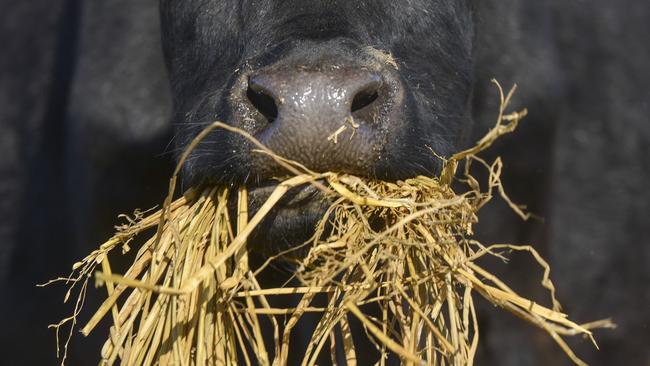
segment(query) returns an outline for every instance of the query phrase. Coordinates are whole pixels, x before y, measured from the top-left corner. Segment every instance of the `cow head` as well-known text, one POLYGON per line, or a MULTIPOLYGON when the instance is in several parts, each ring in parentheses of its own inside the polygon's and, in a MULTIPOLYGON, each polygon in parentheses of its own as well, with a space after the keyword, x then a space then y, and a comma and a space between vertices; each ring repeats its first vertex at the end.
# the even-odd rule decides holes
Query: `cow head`
MULTIPOLYGON (((163 44, 173 92, 176 147, 181 151, 206 125, 218 120, 246 130, 279 155, 295 160, 316 171, 338 171, 387 180, 395 180, 423 174, 434 174, 442 163, 433 153, 448 157, 470 124, 469 100, 472 88, 472 7, 468 0, 357 1, 283 0, 161 0, 163 44)), ((189 157, 184 169, 184 180, 192 185, 204 182, 250 186, 254 206, 273 186, 272 178, 285 173, 269 158, 253 151, 254 147, 241 136, 224 131, 215 131, 199 144, 189 157)), ((267 235, 285 237, 285 233, 310 228, 324 207, 306 188, 284 204, 271 221, 267 235)))

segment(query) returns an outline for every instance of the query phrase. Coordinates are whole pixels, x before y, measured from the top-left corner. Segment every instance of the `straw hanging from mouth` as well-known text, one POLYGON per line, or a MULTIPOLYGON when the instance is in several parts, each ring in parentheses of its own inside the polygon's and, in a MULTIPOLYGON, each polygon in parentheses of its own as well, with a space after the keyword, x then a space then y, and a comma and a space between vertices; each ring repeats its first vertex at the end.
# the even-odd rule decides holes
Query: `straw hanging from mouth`
MULTIPOLYGON (((416 177, 397 182, 386 182, 330 172, 318 173, 274 154, 247 133, 220 122, 211 124, 196 137, 182 156, 169 184, 169 192, 160 211, 139 215, 117 231, 116 235, 74 266, 72 275, 61 280, 70 285, 66 301, 76 287, 80 287, 74 315, 53 326, 58 332, 65 323, 75 326, 85 297, 89 276, 94 272, 98 283, 105 285, 108 296, 81 331, 88 336, 102 319, 111 318, 112 327, 100 355, 103 365, 235 365, 240 364, 285 365, 300 354, 302 365, 313 365, 329 351, 334 364, 340 355, 350 365, 361 363, 355 346, 362 336, 377 347, 381 364, 392 354, 408 365, 473 365, 480 335, 474 298, 475 294, 540 328, 550 336, 576 365, 584 365, 564 341, 565 336, 583 335, 593 339, 592 329, 614 326, 609 320, 580 325, 561 312, 550 277, 550 267, 532 247, 505 244, 485 246, 471 238, 479 210, 497 193, 525 220, 530 215, 509 200, 500 181, 502 165, 500 158, 489 164, 477 156, 499 137, 513 131, 527 112, 505 113, 515 88, 506 95, 497 83, 502 102, 496 126, 474 147, 446 159, 440 177, 416 177), (257 146, 257 152, 270 156, 291 175, 280 182, 261 208, 249 218, 246 188, 195 187, 174 201, 177 175, 193 148, 216 128, 240 134, 257 146), (311 238, 300 247, 308 254, 299 256, 295 247, 272 257, 256 269, 250 266, 246 244, 249 236, 290 189, 309 184, 319 189, 330 204, 311 238), (549 291, 549 307, 536 303, 513 291, 505 282, 478 265, 475 260, 485 257, 503 258, 505 251, 528 251, 544 271, 541 285, 549 291), (294 275, 298 285, 264 289, 259 281, 272 262, 289 259, 297 263, 294 275), (155 231, 136 251, 132 266, 123 274, 112 273, 111 259, 118 255, 114 250, 119 247, 127 254, 136 237, 150 232, 155 231), (306 348, 296 351, 290 339, 307 313, 320 315, 306 348), (483 191, 471 173, 472 162, 488 170, 488 187, 483 191), (226 205, 229 197, 236 197, 239 206, 234 218, 226 205), (295 305, 280 307, 274 299, 293 296, 295 305), (461 193, 455 192, 450 185, 456 180, 467 189, 461 193), (351 324, 360 324, 365 332, 351 334, 351 324), (457 170, 461 162, 465 167, 459 178, 457 170)), ((63 347, 62 364, 67 356, 68 338, 63 347)))

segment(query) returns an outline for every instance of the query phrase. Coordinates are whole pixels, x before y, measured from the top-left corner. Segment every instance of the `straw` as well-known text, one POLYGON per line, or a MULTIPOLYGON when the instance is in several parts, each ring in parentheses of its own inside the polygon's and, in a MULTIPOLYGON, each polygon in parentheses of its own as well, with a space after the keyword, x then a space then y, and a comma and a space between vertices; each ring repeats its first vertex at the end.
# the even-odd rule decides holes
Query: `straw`
MULTIPOLYGON (((112 324, 101 354, 102 365, 250 365, 287 365, 290 352, 303 355, 301 365, 315 365, 320 354, 330 352, 334 364, 339 351, 349 366, 359 363, 356 337, 367 337, 381 353, 380 365, 393 353, 406 365, 473 365, 480 337, 474 299, 477 295, 546 332, 575 365, 586 364, 566 345, 565 336, 586 336, 595 343, 591 330, 613 326, 609 319, 580 325, 562 313, 550 275, 550 267, 533 247, 503 244, 485 246, 472 238, 474 225, 478 220, 478 211, 497 194, 525 220, 531 215, 508 198, 500 180, 502 165, 500 158, 490 164, 477 156, 498 138, 513 131, 527 112, 505 113, 515 89, 506 94, 496 82, 502 101, 495 127, 473 147, 446 159, 440 177, 420 176, 396 182, 384 182, 345 174, 312 172, 300 164, 275 155, 247 133, 216 121, 198 135, 184 154, 170 182, 170 191, 161 209, 152 213, 137 212, 114 236, 73 267, 72 275, 55 280, 69 284, 66 302, 74 290, 79 290, 73 315, 54 325, 58 333, 63 325, 76 326, 91 274, 95 273, 97 283, 106 287, 108 296, 80 331, 88 336, 102 320, 112 324), (202 139, 217 128, 240 134, 255 144, 259 153, 268 155, 287 170, 289 177, 279 182, 271 196, 251 218, 248 213, 247 188, 195 187, 173 201, 178 172, 190 152, 202 139), (271 258, 259 268, 251 268, 246 245, 249 236, 289 190, 312 184, 331 205, 316 227, 314 236, 302 245, 271 258), (522 251, 531 254, 544 272, 540 285, 549 292, 550 306, 540 305, 513 291, 505 282, 478 265, 475 260, 487 256, 502 259, 504 251, 522 251), (261 288, 259 278, 273 262, 289 260, 298 264, 293 275, 299 284, 293 287, 261 288), (306 348, 297 350, 289 339, 306 313, 321 315, 306 348), (129 245, 137 235, 151 235, 137 251, 131 268, 123 274, 113 273, 111 260, 130 250, 129 245), (471 173, 472 162, 488 171, 488 184, 484 191, 471 173), (299 297, 296 306, 273 308, 267 297, 299 297), (351 334, 351 319, 363 325, 366 334, 351 334), (227 200, 237 200, 237 217, 230 217, 227 200), (452 190, 451 182, 459 182, 466 190, 459 193, 452 190), (366 312, 370 305, 380 309, 379 317, 366 312), (316 306, 313 302, 325 294, 326 304, 316 306)), ((61 364, 65 363, 71 332, 62 346, 61 364)))

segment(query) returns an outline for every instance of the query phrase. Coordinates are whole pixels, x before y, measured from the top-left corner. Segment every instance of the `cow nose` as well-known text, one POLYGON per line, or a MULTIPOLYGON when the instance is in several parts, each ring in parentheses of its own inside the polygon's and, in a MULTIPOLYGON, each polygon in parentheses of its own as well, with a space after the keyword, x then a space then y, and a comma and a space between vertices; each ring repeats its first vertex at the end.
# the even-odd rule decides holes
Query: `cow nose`
POLYGON ((256 73, 249 78, 247 97, 255 108, 270 122, 276 122, 282 110, 281 122, 291 124, 303 124, 324 119, 328 116, 346 117, 351 115, 357 118, 361 117, 361 111, 372 106, 377 100, 382 81, 379 75, 371 72, 358 70, 354 71, 347 69, 336 73, 312 72, 284 72, 280 71, 256 73))
POLYGON ((366 69, 349 67, 345 68, 315 69, 274 69, 260 70, 249 76, 246 95, 258 118, 263 121, 263 127, 256 137, 277 154, 297 161, 314 170, 321 171, 332 170, 360 174, 368 174, 373 161, 377 159, 382 141, 381 133, 383 125, 382 118, 391 102, 390 91, 384 76, 366 69))

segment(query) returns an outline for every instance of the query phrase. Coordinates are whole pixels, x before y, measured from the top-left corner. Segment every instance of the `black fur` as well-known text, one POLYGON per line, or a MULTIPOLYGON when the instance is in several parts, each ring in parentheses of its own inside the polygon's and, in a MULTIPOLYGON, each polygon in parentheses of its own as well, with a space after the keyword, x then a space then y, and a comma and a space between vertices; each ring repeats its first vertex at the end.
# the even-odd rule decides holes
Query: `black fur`
MULTIPOLYGON (((360 60, 369 58, 365 49, 370 46, 391 54, 398 62, 398 75, 405 87, 407 102, 403 114, 404 125, 395 123, 387 129, 382 158, 365 162, 376 177, 387 179, 397 179, 435 171, 441 161, 431 158, 431 149, 444 156, 451 153, 463 132, 469 129, 468 105, 472 83, 472 19, 467 1, 432 2, 428 1, 412 1, 402 4, 392 2, 308 1, 188 1, 184 2, 162 1, 163 43, 174 96, 174 121, 176 125, 176 145, 179 151, 208 123, 219 119, 257 133, 255 128, 234 121, 230 92, 241 77, 266 66, 287 63, 299 53, 303 64, 314 62, 323 53, 338 56, 342 65, 346 59, 360 60), (318 45, 327 43, 326 50, 319 50, 318 45)), ((228 132, 219 131, 210 135, 191 157, 185 169, 186 177, 191 181, 216 180, 222 183, 256 183, 271 178, 260 173, 262 168, 254 164, 250 146, 228 132)))
MULTIPOLYGON (((445 156, 482 135, 493 121, 497 100, 489 80, 495 76, 504 86, 519 83, 515 107, 529 106, 530 114, 515 135, 496 144, 492 154, 504 157, 506 186, 516 201, 526 203, 546 220, 522 223, 502 204, 495 202, 482 214, 478 232, 484 239, 535 244, 549 260, 566 310, 582 322, 611 315, 620 326, 618 331, 597 333, 602 351, 594 352, 587 342, 572 342, 591 365, 644 364, 649 361, 648 265, 649 152, 650 49, 648 43, 650 8, 646 0, 541 1, 519 0, 406 0, 400 1, 218 0, 96 0, 0 1, 0 270, 3 365, 54 364, 53 334, 45 326, 68 314, 61 306, 59 289, 36 290, 33 285, 66 272, 71 263, 108 236, 116 214, 134 207, 150 207, 162 197, 175 155, 205 124, 217 119, 238 125, 230 90, 253 70, 299 58, 316 63, 326 51, 355 64, 372 61, 364 46, 392 53, 399 69, 394 70, 408 97, 399 122, 386 130, 385 152, 364 175, 393 179, 436 170, 439 166, 427 147, 445 156)), ((486 306, 479 365, 525 365, 567 364, 559 349, 540 334, 486 306)), ((261 186, 271 185, 270 175, 252 157, 249 146, 221 130, 202 144, 184 172, 184 186, 204 181, 261 186)), ((278 244, 295 242, 298 229, 306 236, 319 208, 287 202, 287 207, 269 222, 278 244)), ((507 277, 517 279, 513 287, 546 303, 547 298, 532 292, 540 278, 530 274, 530 264, 515 257, 507 277)), ((101 331, 93 339, 73 341, 70 365, 96 363, 101 331)), ((104 294, 102 290, 90 293, 89 302, 104 294)))

